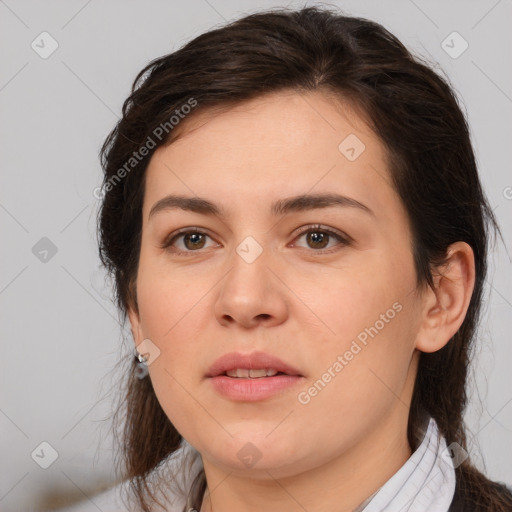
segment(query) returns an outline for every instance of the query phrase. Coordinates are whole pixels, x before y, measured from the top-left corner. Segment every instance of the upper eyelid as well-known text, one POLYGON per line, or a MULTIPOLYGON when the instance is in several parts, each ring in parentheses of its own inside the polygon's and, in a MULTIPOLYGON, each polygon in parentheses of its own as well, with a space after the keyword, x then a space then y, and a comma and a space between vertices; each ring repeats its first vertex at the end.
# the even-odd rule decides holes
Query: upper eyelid
POLYGON ((325 227, 321 225, 307 225, 298 229, 301 230, 295 235, 296 237, 308 232, 309 231, 313 231, 315 230, 327 232, 328 234, 337 236, 345 240, 353 240, 350 236, 342 231, 335 229, 336 228, 325 227))

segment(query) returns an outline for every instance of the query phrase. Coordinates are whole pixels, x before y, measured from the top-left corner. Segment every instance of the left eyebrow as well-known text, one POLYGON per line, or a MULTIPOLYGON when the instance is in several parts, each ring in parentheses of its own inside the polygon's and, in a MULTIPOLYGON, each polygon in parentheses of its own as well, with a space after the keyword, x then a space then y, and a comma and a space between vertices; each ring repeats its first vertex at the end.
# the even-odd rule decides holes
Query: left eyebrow
MULTIPOLYGON (((305 194, 275 201, 271 206, 272 215, 279 216, 285 215, 291 212, 297 212, 334 206, 347 207, 356 208, 369 214, 375 216, 374 212, 366 205, 352 198, 337 194, 329 193, 331 194, 305 194)), ((180 209, 206 215, 225 217, 224 209, 210 201, 204 198, 169 195, 156 202, 151 209, 149 214, 148 219, 158 212, 171 209, 180 209)))
POLYGON ((272 206, 272 211, 274 215, 284 215, 290 212, 295 212, 330 207, 330 206, 353 207, 375 216, 374 212, 366 205, 352 198, 337 194, 331 193, 329 194, 310 194, 300 195, 290 198, 276 201, 272 206))

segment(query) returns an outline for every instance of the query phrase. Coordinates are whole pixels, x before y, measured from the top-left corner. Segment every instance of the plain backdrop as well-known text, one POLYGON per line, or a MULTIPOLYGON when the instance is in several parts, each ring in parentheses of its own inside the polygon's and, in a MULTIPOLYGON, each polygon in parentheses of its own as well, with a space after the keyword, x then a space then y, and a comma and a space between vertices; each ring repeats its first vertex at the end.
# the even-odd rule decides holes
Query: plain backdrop
MULTIPOLYGON (((200 33, 251 12, 286 3, 224 0, 152 1, 88 0, 46 1, 0 0, 0 135, 2 174, 0 193, 1 256, 0 271, 1 332, 0 375, 0 511, 9 512, 29 510, 65 500, 81 499, 114 482, 110 418, 117 376, 112 370, 123 352, 122 333, 97 254, 95 223, 98 203, 93 190, 102 182, 98 154, 102 141, 115 124, 136 73, 152 59, 175 50, 200 33)), ((500 222, 504 240, 497 242, 486 287, 486 305, 472 374, 476 382, 471 388, 468 416, 471 455, 491 478, 512 484, 512 391, 511 380, 512 282, 511 278, 512 208, 511 141, 512 101, 511 37, 512 2, 508 0, 452 1, 400 0, 388 1, 354 0, 333 2, 349 14, 377 20, 448 77, 461 98, 468 117, 485 191, 500 222)), ((288 6, 301 7, 306 3, 292 3, 288 6)))

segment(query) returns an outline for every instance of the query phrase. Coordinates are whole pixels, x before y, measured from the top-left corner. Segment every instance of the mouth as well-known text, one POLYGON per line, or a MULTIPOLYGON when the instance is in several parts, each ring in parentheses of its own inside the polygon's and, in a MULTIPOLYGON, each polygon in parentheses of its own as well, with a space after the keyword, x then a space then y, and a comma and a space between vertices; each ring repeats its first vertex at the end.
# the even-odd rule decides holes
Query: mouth
POLYGON ((218 359, 212 366, 207 376, 216 392, 232 401, 251 402, 264 400, 281 395, 286 391, 304 381, 304 376, 295 368, 275 357, 265 353, 255 353, 247 355, 236 353, 230 353, 218 359))
POLYGON ((262 352, 256 352, 249 354, 244 354, 236 352, 226 354, 216 360, 210 368, 207 377, 213 377, 224 376, 234 378, 246 379, 248 378, 253 379, 268 378, 281 375, 296 376, 302 377, 301 372, 287 363, 276 357, 262 352))

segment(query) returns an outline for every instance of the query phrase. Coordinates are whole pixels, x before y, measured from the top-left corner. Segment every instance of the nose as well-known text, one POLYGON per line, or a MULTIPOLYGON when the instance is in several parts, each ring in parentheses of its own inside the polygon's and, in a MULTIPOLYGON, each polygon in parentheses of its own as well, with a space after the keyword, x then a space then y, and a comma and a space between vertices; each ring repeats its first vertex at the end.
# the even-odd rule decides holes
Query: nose
POLYGON ((278 271, 269 250, 265 249, 254 261, 244 258, 242 253, 233 252, 229 262, 230 268, 221 283, 215 305, 215 315, 219 323, 224 326, 237 325, 243 328, 248 329, 263 325, 268 327, 279 325, 286 320, 289 310, 289 302, 287 298, 286 289, 277 277, 278 271))

